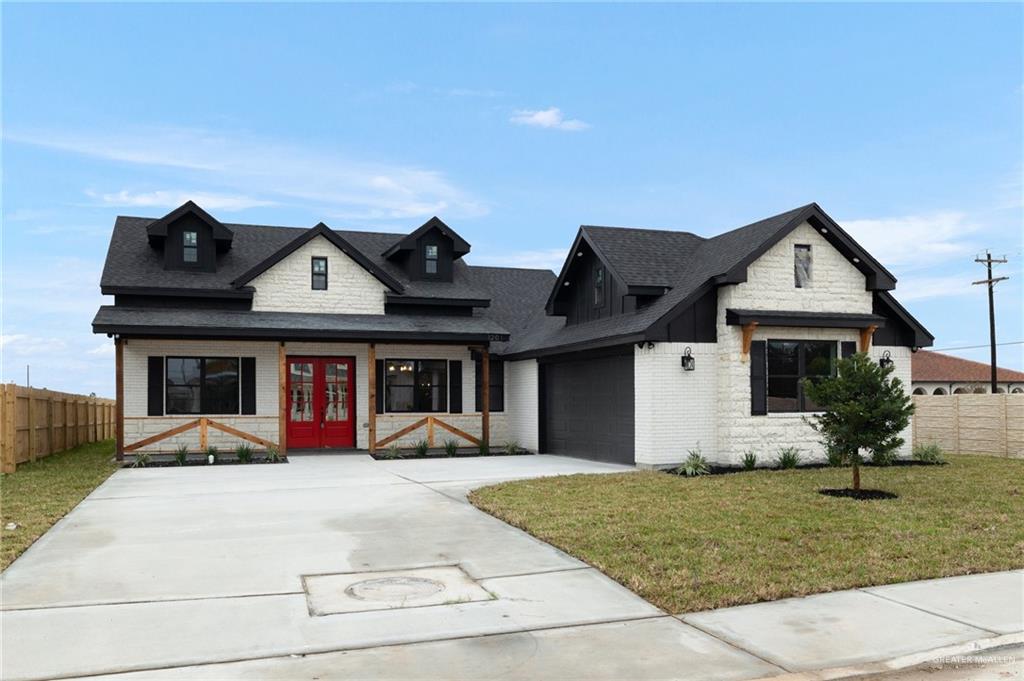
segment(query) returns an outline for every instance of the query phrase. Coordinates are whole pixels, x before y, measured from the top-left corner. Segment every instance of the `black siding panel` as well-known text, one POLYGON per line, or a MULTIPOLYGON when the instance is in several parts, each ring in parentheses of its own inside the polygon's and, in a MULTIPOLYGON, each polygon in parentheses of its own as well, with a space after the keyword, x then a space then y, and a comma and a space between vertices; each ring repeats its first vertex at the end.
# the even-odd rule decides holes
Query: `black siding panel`
POLYGON ((256 362, 254 357, 242 357, 240 360, 241 414, 246 415, 256 415, 256 362))
POLYGON ((634 372, 632 353, 543 363, 541 367, 541 403, 543 407, 541 423, 542 448, 545 452, 596 460, 634 464, 634 372))
POLYGON ((717 342, 717 289, 712 288, 668 324, 668 342, 717 342))
POLYGON ((449 360, 449 413, 463 413, 462 396, 462 362, 457 360, 449 360))
POLYGON ((384 413, 384 402, 386 390, 384 360, 378 358, 375 363, 376 385, 376 410, 378 414, 384 413))
POLYGON ((766 341, 751 341, 749 357, 750 364, 751 410, 751 415, 767 415, 767 370, 766 341))
POLYGON ((148 356, 148 370, 147 389, 148 403, 147 414, 150 416, 162 416, 164 406, 163 402, 164 390, 164 356, 148 356))
POLYGON ((857 352, 857 343, 853 341, 842 341, 841 344, 841 357, 845 359, 851 356, 857 352))

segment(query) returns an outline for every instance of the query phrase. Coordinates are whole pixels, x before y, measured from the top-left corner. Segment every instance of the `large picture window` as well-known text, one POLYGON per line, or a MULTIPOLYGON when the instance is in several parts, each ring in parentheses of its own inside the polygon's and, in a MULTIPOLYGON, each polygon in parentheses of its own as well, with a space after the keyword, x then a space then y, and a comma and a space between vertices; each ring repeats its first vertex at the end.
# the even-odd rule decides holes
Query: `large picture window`
POLYGON ((387 359, 385 363, 386 412, 447 412, 447 360, 409 360, 387 359))
POLYGON ((805 396, 802 383, 804 379, 814 380, 834 375, 837 356, 837 344, 832 341, 810 341, 768 340, 767 347, 768 392, 767 408, 769 412, 798 412, 817 411, 818 407, 805 396))
POLYGON ((239 358, 166 357, 166 414, 239 414, 239 358))
MULTIPOLYGON (((489 363, 489 382, 490 386, 489 399, 489 411, 494 412, 502 412, 504 408, 504 361, 492 358, 489 363)), ((482 411, 482 359, 476 357, 475 362, 475 402, 477 411, 482 411)))

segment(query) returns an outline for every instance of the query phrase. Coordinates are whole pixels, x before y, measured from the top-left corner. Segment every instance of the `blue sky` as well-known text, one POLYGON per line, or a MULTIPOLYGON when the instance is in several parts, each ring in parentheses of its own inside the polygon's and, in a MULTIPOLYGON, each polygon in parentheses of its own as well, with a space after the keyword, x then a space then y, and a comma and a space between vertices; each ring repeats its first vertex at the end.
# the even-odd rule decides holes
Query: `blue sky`
MULTIPOLYGON (((898 276, 897 296, 937 336, 936 348, 986 344, 987 308, 974 255, 987 247, 1011 258, 997 296, 1000 341, 1020 341, 1022 330, 1022 9, 1020 5, 409 5, 4 5, 3 10, 3 380, 24 381, 24 364, 32 363, 33 385, 112 395, 113 357, 110 342, 90 333, 90 320, 101 302, 98 279, 115 215, 159 216, 191 197, 224 221, 309 226, 321 220, 336 228, 409 231, 436 213, 473 243, 470 263, 558 267, 579 223, 676 228, 710 235, 816 200, 898 276)), ((1000 364, 1022 369, 1022 345, 1000 347, 1000 364)), ((985 360, 987 349, 956 353, 985 360)))

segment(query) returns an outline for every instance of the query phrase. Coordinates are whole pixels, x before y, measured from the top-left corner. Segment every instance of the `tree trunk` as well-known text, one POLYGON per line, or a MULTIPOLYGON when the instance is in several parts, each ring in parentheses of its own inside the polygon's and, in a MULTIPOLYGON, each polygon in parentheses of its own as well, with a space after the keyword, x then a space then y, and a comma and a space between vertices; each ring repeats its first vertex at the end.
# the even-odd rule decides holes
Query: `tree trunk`
POLYGON ((853 489, 860 491, 860 474, 859 467, 855 462, 852 467, 853 473, 853 489))

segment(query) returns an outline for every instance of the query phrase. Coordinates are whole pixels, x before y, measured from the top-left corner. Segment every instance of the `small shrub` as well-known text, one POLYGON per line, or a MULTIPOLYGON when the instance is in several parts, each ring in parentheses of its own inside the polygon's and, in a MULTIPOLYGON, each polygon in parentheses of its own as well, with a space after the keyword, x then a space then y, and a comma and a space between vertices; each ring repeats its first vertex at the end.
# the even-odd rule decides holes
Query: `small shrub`
POLYGON ((843 451, 835 447, 830 447, 826 446, 826 460, 829 467, 842 467, 846 465, 847 459, 843 451))
POLYGON ((940 464, 945 462, 943 450, 937 444, 929 444, 925 445, 918 445, 913 448, 913 459, 922 462, 932 464, 940 464))
POLYGON ((522 450, 522 448, 517 440, 508 440, 503 444, 504 453, 508 455, 514 455, 519 454, 522 450))
POLYGON ((271 445, 267 447, 266 452, 266 459, 268 462, 275 463, 281 462, 283 458, 278 448, 271 445))
POLYGON ((895 459, 895 454, 893 451, 879 450, 873 450, 871 454, 871 464, 878 466, 890 466, 895 459))
POLYGON ((235 454, 240 464, 248 464, 252 461, 254 450, 249 444, 239 444, 235 449, 235 454))
POLYGON ((219 456, 218 447, 210 445, 206 448, 205 453, 208 463, 217 463, 219 456))
POLYGON ((785 447, 779 449, 779 452, 776 461, 779 468, 784 469, 791 469, 796 468, 800 460, 800 450, 795 447, 785 447))
POLYGON ((478 447, 478 454, 481 456, 486 456, 490 454, 489 447, 488 443, 482 441, 478 447))
POLYGON ((414 448, 417 456, 424 456, 428 453, 429 449, 429 444, 427 440, 420 440, 416 443, 414 448))
POLYGON ((757 460, 757 454, 752 450, 747 450, 742 457, 742 466, 744 470, 751 471, 756 468, 757 460))
POLYGON ((404 458, 404 454, 397 443, 391 443, 386 449, 379 453, 379 457, 386 459, 399 459, 404 458))
POLYGON ((706 460, 702 455, 699 448, 694 450, 689 450, 687 458, 682 465, 675 469, 676 473, 684 476, 691 477, 706 475, 710 472, 709 466, 706 460))
POLYGON ((452 457, 456 456, 458 448, 458 442, 453 439, 447 439, 444 443, 444 449, 447 456, 452 457))
POLYGON ((187 445, 182 444, 177 447, 174 455, 174 459, 178 466, 182 466, 186 465, 189 451, 187 445))
POLYGON ((151 461, 151 454, 144 451, 140 451, 135 454, 134 459, 130 465, 133 468, 145 468, 151 461))

